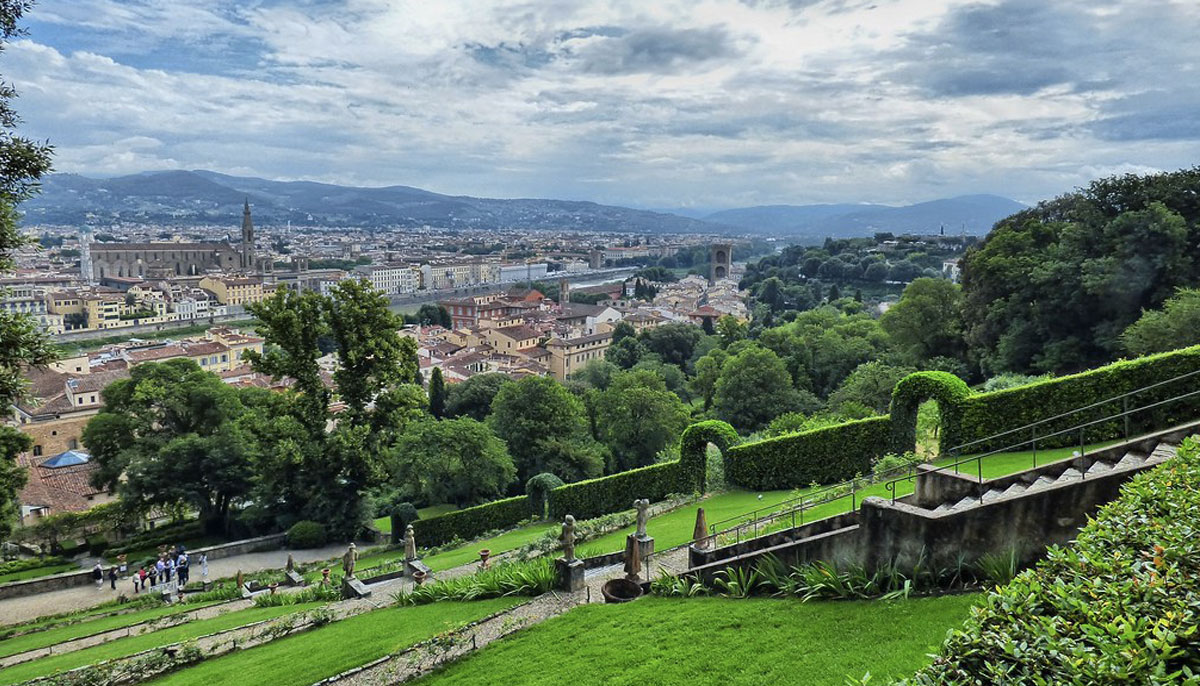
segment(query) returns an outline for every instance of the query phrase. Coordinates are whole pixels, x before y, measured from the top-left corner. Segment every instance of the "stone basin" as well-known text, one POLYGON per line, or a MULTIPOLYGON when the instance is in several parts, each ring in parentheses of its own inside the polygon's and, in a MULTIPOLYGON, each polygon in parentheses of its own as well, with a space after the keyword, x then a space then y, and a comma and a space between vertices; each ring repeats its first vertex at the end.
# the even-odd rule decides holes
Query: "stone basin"
POLYGON ((641 596, 643 592, 639 583, 623 578, 611 579, 603 585, 601 591, 606 603, 619 603, 628 602, 636 599, 641 596))

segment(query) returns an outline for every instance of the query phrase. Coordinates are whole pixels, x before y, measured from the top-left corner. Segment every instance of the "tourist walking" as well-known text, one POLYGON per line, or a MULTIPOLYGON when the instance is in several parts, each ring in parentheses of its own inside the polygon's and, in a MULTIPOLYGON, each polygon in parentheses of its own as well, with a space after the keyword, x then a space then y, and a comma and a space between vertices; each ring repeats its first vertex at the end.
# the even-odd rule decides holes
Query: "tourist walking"
POLYGON ((109 567, 108 577, 110 581, 111 587, 112 590, 116 590, 116 584, 118 576, 116 565, 109 567))
POLYGON ((100 562, 97 562, 92 571, 92 576, 97 588, 101 588, 103 584, 103 577, 104 575, 102 566, 100 562))
POLYGON ((189 574, 189 559, 186 553, 181 551, 178 556, 176 563, 178 576, 179 586, 182 588, 188 582, 189 574))
POLYGON ((140 582, 141 588, 143 590, 145 590, 147 577, 147 572, 144 565, 140 567, 140 568, 137 574, 137 577, 140 582))

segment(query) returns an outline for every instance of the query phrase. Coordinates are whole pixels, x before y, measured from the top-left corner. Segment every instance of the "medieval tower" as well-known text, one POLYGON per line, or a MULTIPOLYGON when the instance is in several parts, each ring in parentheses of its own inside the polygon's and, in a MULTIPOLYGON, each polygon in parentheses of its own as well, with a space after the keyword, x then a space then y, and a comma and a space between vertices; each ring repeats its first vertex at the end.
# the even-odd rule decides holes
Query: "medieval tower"
POLYGON ((241 268, 247 271, 253 271, 255 267, 254 240, 254 231, 250 208, 247 197, 244 206, 242 225, 241 260, 241 268))
POLYGON ((709 283, 711 284, 721 279, 729 278, 731 271, 733 245, 730 243, 713 244, 710 248, 710 274, 709 283))

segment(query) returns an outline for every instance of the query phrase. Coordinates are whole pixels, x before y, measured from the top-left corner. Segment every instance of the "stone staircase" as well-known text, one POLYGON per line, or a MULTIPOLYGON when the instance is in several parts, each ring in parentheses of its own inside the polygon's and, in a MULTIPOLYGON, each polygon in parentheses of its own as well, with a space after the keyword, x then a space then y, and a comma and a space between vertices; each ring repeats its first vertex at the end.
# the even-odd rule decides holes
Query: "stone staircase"
POLYGON ((915 477, 913 494, 891 500, 874 497, 865 498, 858 510, 716 548, 690 547, 688 574, 710 581, 727 567, 752 567, 761 556, 772 555, 789 565, 820 561, 872 568, 887 564, 951 565, 990 553, 1013 551, 1024 564, 1039 559, 1047 545, 1068 543, 1095 509, 1116 497, 1121 487, 1133 475, 1172 459, 1185 436, 1200 433, 1199 420, 1083 454, 991 480, 923 464, 915 477))
POLYGON ((1005 486, 991 486, 978 496, 968 494, 955 502, 944 502, 931 509, 933 513, 939 514, 959 511, 1004 499, 1020 497, 1027 493, 1064 486, 1103 475, 1125 472, 1135 472, 1160 463, 1174 456, 1179 446, 1177 442, 1164 441, 1157 444, 1149 453, 1133 448, 1114 459, 1110 457, 1088 460, 1088 456, 1071 459, 1072 463, 1056 475, 1041 472, 1035 468, 1021 474, 1029 477, 1005 486), (1077 464, 1081 459, 1091 461, 1089 466, 1077 464))

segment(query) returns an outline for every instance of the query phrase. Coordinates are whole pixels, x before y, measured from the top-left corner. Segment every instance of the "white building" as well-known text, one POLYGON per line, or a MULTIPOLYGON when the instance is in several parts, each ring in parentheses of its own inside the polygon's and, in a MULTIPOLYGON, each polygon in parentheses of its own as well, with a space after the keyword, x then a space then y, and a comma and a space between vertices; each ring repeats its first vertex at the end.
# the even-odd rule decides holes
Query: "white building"
POLYGON ((504 283, 524 281, 539 280, 546 278, 549 266, 545 263, 520 263, 518 264, 501 264, 499 267, 499 282, 504 283))
POLYGON ((372 287, 386 294, 409 293, 415 292, 419 288, 421 281, 420 272, 414 267, 407 265, 382 265, 356 268, 356 271, 361 274, 363 278, 371 283, 372 287))

